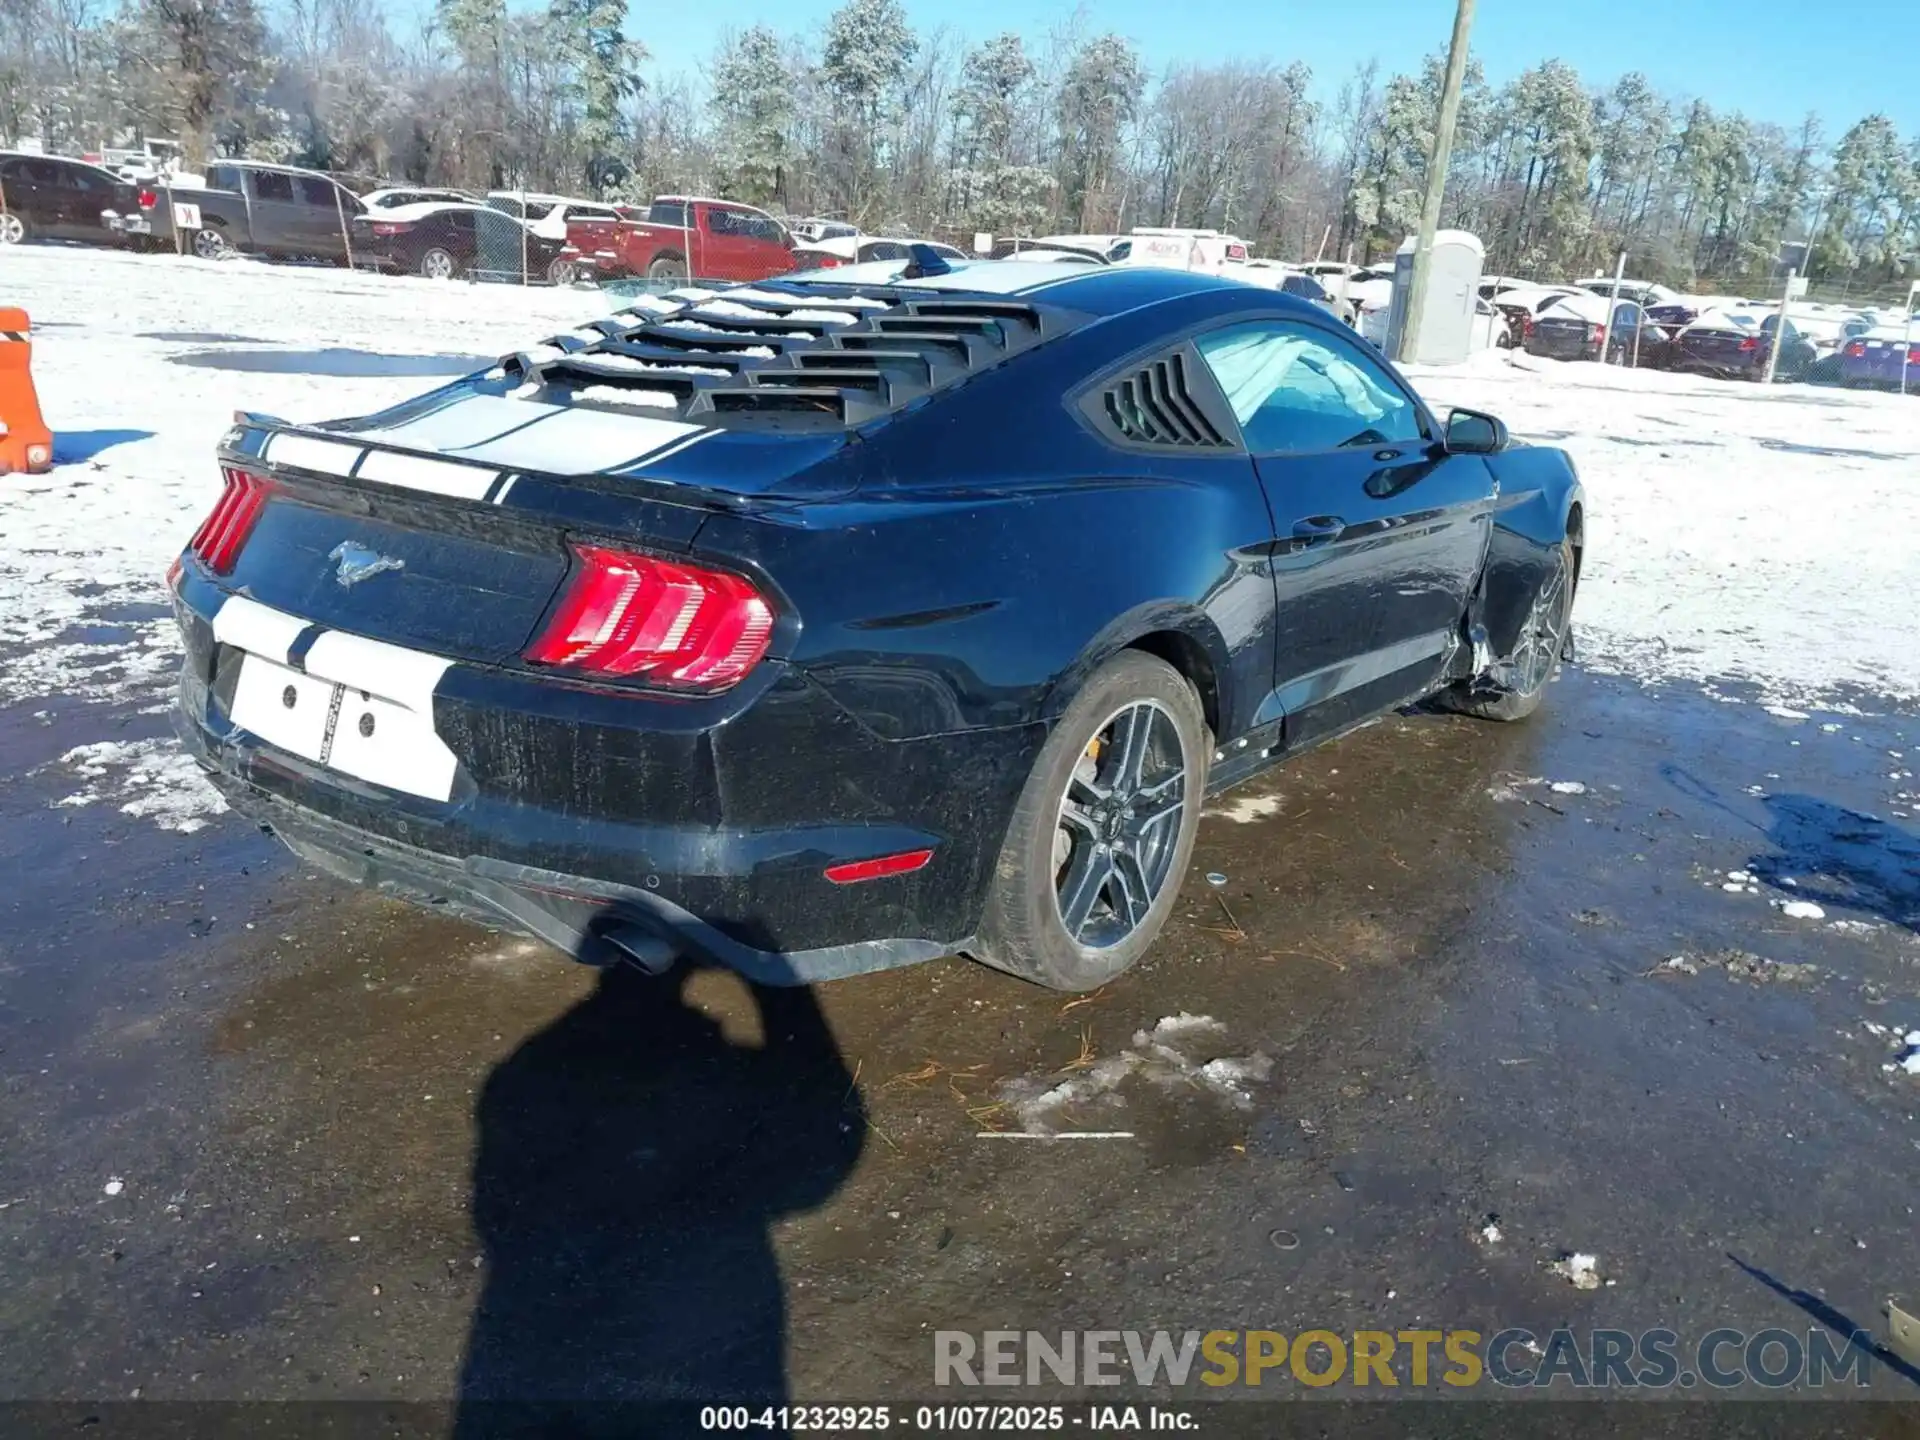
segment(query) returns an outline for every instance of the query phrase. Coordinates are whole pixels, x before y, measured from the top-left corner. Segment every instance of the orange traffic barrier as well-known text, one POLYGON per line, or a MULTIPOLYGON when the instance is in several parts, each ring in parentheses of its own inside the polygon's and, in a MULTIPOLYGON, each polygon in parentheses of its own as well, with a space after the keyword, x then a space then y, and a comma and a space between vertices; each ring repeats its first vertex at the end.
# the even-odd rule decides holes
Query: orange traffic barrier
POLYGON ((26 311, 16 308, 0 308, 0 476, 15 471, 42 473, 52 468, 53 436, 42 417, 30 370, 30 322, 26 311))

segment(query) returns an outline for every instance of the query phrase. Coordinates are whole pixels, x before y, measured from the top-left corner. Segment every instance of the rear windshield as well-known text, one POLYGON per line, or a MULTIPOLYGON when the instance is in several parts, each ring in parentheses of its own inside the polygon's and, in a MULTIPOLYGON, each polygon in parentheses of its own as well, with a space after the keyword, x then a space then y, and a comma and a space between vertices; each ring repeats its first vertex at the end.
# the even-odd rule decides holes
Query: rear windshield
POLYGON ((683 228, 688 225, 688 207, 684 201, 654 201, 649 208, 648 219, 650 223, 683 228))

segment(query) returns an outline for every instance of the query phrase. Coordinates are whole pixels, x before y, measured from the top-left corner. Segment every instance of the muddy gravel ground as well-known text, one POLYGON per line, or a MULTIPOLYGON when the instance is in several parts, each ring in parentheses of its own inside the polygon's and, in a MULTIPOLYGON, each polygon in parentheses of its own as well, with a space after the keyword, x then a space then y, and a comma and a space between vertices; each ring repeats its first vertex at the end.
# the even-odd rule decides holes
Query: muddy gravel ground
MULTIPOLYGON (((276 842, 230 816, 185 837, 103 804, 56 806, 72 779, 46 766, 76 744, 162 733, 164 716, 15 706, 0 719, 0 1398, 53 1400, 787 1394, 800 1401, 928 1397, 936 1329, 1503 1328, 1881 1327, 1886 1297, 1920 1292, 1920 1081, 1895 1068, 1900 1033, 1920 1026, 1920 827, 1911 810, 1920 720, 1785 714, 1571 672, 1533 723, 1504 727, 1422 712, 1386 719, 1214 803, 1174 923, 1139 970, 1082 999, 1039 991, 956 959, 807 990, 757 993, 725 973, 592 972, 542 948, 305 875, 276 842), (1582 1291, 1548 1268, 1571 1251, 1593 1254, 1602 1284, 1582 1291)), ((1880 1362, 1870 1393, 1911 1400, 1916 1375, 1880 1362)))

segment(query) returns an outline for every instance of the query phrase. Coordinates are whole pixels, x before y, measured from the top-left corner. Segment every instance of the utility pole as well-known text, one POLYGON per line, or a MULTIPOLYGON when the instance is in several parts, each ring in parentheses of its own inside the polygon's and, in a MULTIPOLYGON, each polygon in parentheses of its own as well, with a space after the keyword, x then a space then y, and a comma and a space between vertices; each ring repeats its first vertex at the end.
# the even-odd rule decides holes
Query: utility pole
POLYGON ((1790 266, 1776 318, 1776 327, 1767 355, 1763 383, 1770 384, 1774 382, 1778 357, 1786 337, 1789 320, 1789 308, 1795 292, 1795 283, 1798 271, 1790 266))
POLYGON ((1425 190, 1397 359, 1411 362, 1417 353, 1421 316, 1426 300, 1434 239, 1439 220, 1468 54, 1468 37, 1476 0, 1457 0, 1457 9, 1444 76, 1433 147, 1429 157, 1425 190))

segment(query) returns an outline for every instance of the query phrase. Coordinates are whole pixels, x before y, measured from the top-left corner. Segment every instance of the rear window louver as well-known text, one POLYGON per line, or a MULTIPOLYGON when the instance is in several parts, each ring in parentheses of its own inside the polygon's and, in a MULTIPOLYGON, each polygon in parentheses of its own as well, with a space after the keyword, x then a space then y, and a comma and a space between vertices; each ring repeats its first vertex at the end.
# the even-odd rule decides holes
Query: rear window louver
POLYGON ((1189 381, 1193 360, 1182 349, 1155 360, 1112 381, 1090 394, 1086 407, 1103 429, 1132 444, 1174 448, 1226 449, 1234 446, 1224 420, 1209 412, 1217 409, 1212 395, 1201 396, 1189 381))
POLYGON ((984 370, 1072 328, 1082 318, 1061 310, 995 298, 945 297, 911 287, 786 285, 775 282, 718 291, 691 289, 641 297, 626 310, 504 359, 488 376, 517 397, 622 409, 719 425, 822 428, 856 427, 984 370))

